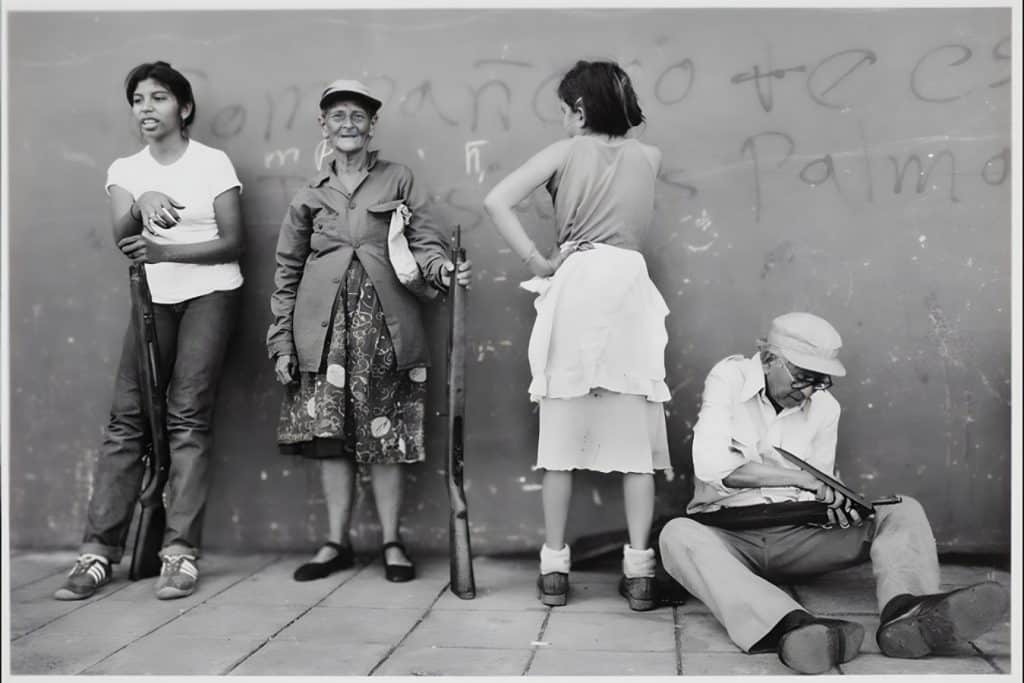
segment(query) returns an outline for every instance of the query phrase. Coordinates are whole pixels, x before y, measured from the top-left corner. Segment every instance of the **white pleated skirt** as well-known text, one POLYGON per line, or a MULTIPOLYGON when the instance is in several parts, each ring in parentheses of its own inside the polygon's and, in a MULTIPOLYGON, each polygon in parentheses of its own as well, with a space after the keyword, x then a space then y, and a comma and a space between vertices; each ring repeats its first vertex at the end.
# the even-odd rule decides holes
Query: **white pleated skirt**
POLYGON ((593 250, 579 251, 569 256, 553 277, 543 283, 535 304, 537 315, 529 343, 529 357, 532 377, 530 395, 541 406, 537 468, 556 470, 586 469, 603 472, 649 473, 670 467, 663 404, 670 396, 665 380, 664 358, 667 336, 664 320, 669 309, 649 277, 643 256, 639 252, 598 244, 593 250))

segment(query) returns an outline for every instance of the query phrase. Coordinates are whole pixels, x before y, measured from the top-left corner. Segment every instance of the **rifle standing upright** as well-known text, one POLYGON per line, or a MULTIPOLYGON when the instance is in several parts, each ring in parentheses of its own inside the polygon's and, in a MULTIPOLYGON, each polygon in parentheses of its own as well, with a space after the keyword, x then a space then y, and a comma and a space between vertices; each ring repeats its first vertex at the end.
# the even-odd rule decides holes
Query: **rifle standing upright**
POLYGON ((129 271, 132 308, 132 320, 137 347, 139 381, 142 406, 148 422, 148 440, 144 452, 146 472, 136 506, 136 521, 135 532, 130 544, 132 549, 129 577, 134 580, 155 576, 160 572, 161 562, 159 554, 166 525, 166 512, 163 501, 163 491, 169 475, 170 455, 166 426, 166 389, 160 374, 159 351, 153 306, 143 264, 132 263, 129 271))
POLYGON ((455 266, 449 288, 449 318, 447 408, 448 419, 446 473, 450 511, 449 521, 450 541, 450 579, 452 592, 462 599, 475 598, 475 589, 469 533, 468 510, 463 484, 464 458, 464 413, 465 403, 464 380, 466 351, 465 332, 466 289, 457 283, 458 266, 465 261, 465 252, 461 247, 461 228, 457 225, 452 240, 450 259, 455 266))

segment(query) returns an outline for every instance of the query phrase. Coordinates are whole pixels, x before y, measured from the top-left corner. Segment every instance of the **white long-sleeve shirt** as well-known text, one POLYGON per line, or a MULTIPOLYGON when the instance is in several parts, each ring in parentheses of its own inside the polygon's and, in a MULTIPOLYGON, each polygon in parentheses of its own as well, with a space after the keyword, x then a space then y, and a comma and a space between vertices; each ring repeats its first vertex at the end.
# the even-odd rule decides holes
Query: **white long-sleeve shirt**
POLYGON ((730 356, 716 364, 706 379, 701 406, 694 432, 692 451, 695 479, 695 493, 686 511, 690 513, 728 507, 798 500, 814 500, 814 493, 792 487, 730 488, 721 482, 737 469, 749 461, 792 469, 796 468, 776 453, 772 446, 780 446, 802 458, 821 471, 832 474, 834 470, 840 405, 828 391, 816 391, 802 405, 777 412, 766 394, 764 374, 759 355, 748 358, 740 355, 730 356))

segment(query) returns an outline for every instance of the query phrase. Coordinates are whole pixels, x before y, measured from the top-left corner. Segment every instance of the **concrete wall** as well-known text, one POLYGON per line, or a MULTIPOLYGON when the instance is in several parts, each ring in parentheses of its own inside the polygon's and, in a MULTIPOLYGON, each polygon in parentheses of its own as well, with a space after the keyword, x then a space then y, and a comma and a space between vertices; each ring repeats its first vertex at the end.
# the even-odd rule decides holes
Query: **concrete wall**
MULTIPOLYGON (((503 175, 561 134, 554 86, 576 58, 615 58, 631 72, 649 121, 640 134, 664 150, 656 227, 648 250, 651 272, 670 306, 667 369, 673 399, 668 408, 674 476, 658 478, 658 513, 681 509, 689 494, 689 442, 704 375, 725 354, 749 352, 773 315, 790 310, 810 310, 830 319, 843 334, 848 375, 833 391, 844 407, 839 458, 843 478, 869 495, 903 492, 923 501, 944 550, 1006 550, 1010 535, 1010 61, 1008 9, 844 10, 587 10, 126 13, 16 13, 9 16, 9 43, 11 543, 17 546, 71 546, 78 542, 128 308, 126 263, 113 246, 103 185, 108 163, 139 148, 120 85, 127 70, 141 61, 167 59, 191 76, 199 105, 193 136, 230 154, 243 181, 247 240, 243 318, 222 386, 206 533, 209 548, 310 549, 324 534, 322 497, 314 467, 275 454, 274 429, 280 394, 264 350, 276 234, 288 200, 317 163, 316 95, 326 82, 345 75, 363 78, 386 99, 376 139, 384 156, 407 163, 432 191, 443 224, 461 223, 477 276, 470 299, 466 484, 477 551, 534 549, 542 539, 539 475, 532 470, 537 420, 527 396, 526 344, 533 315, 531 297, 515 287, 528 273, 496 236, 480 205, 483 195, 503 175)), ((404 535, 417 548, 440 549, 446 542, 446 497, 443 485, 443 417, 428 419, 429 461, 410 469, 404 535)), ((570 536, 623 526, 620 486, 614 478, 583 474, 576 485, 570 536)), ((552 244, 550 201, 539 193, 520 208, 524 223, 542 245, 552 244)), ((362 481, 355 542, 368 549, 377 543, 369 487, 362 481)), ((439 308, 430 319, 436 368, 443 367, 444 322, 439 308)), ((445 388, 435 380, 430 393, 433 413, 441 409, 445 388)))

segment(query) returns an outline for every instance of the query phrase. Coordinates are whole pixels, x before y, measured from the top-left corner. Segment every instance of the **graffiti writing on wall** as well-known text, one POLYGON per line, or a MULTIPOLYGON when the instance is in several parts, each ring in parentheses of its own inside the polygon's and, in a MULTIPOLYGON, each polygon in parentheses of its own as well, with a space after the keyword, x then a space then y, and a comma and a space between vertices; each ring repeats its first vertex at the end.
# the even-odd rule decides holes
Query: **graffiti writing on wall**
MULTIPOLYGON (((909 101, 936 107, 950 106, 976 95, 1009 92, 1010 37, 1005 35, 990 45, 938 43, 907 63, 890 64, 870 46, 853 47, 778 66, 768 57, 730 74, 719 65, 707 64, 697 55, 671 55, 654 64, 635 59, 624 63, 650 116, 671 116, 702 95, 701 84, 723 79, 739 93, 748 111, 734 113, 748 123, 762 116, 805 107, 820 110, 820 126, 848 125, 848 138, 856 141, 855 149, 823 150, 818 145, 803 142, 795 129, 747 127, 731 154, 746 177, 743 184, 756 223, 772 208, 772 192, 765 180, 781 176, 807 187, 826 188, 847 200, 873 202, 882 192, 894 197, 936 193, 952 203, 960 202, 965 185, 998 186, 1008 181, 1010 165, 1008 137, 993 135, 969 143, 984 148, 964 156, 965 140, 928 138, 902 140, 898 150, 870 144, 864 128, 881 113, 879 81, 898 82, 909 101), (834 112, 854 113, 836 124, 834 112)), ((449 184, 434 187, 437 201, 472 227, 484 220, 479 205, 486 181, 503 168, 504 148, 486 134, 504 136, 518 127, 538 127, 561 121, 554 91, 562 72, 521 60, 484 58, 472 61, 467 75, 406 81, 382 73, 364 78, 379 96, 389 117, 443 127, 462 148, 461 168, 435 175, 449 184)), ((210 132, 222 145, 241 135, 256 136, 267 145, 256 180, 268 191, 280 191, 285 202, 307 173, 320 168, 331 151, 323 141, 304 149, 291 142, 309 128, 322 83, 311 81, 267 88, 255 102, 226 103, 211 115, 210 132)), ((680 202, 700 202, 702 179, 715 174, 678 161, 670 141, 662 146, 666 153, 658 181, 680 202)), ((550 218, 550 206, 532 199, 517 208, 540 218, 550 218)), ((191 69, 190 75, 209 80, 205 72, 191 69)))

